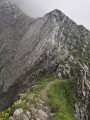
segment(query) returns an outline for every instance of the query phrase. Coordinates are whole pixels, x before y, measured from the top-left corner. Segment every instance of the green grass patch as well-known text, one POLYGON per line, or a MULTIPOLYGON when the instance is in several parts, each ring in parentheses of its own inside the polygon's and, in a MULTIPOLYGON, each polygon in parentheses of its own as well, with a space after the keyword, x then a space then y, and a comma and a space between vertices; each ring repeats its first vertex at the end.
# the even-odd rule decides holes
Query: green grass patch
POLYGON ((53 78, 48 78, 44 80, 43 80, 39 83, 39 87, 34 91, 34 93, 38 93, 44 88, 46 88, 44 87, 48 84, 47 83, 52 81, 58 78, 54 77, 51 77, 53 78))
POLYGON ((14 103, 11 107, 6 110, 7 111, 0 112, 0 120, 9 120, 9 116, 12 116, 15 110, 19 108, 21 108, 25 111, 23 112, 29 111, 31 111, 29 112, 33 115, 32 111, 28 105, 27 106, 27 102, 30 104, 34 104, 34 107, 37 108, 38 107, 38 103, 37 105, 38 101, 37 98, 41 98, 42 100, 42 96, 40 94, 41 89, 43 89, 46 85, 47 83, 56 79, 55 77, 51 77, 53 78, 49 78, 44 80, 39 83, 39 87, 36 89, 34 90, 36 91, 30 92, 26 92, 20 97, 21 101, 19 103, 15 102, 14 103), (34 94, 34 99, 32 99, 29 97, 27 96, 30 94, 34 94), (23 102, 24 101, 26 102, 23 102))
POLYGON ((47 102, 50 106, 51 104, 52 111, 56 113, 53 120, 77 120, 75 117, 73 108, 74 108, 75 103, 76 101, 75 96, 76 88, 77 84, 76 81, 72 80, 73 81, 61 81, 56 83, 52 85, 48 91, 48 97, 50 98, 47 102))
POLYGON ((63 48, 60 48, 62 49, 58 52, 63 55, 64 55, 65 52, 63 48))
POLYGON ((9 108, 5 111, 4 112, 0 112, 0 120, 9 120, 9 116, 12 116, 15 110, 19 108, 23 108, 24 112, 29 111, 30 111, 32 115, 32 111, 29 106, 25 103, 23 103, 21 102, 17 104, 15 101, 14 104, 9 108))

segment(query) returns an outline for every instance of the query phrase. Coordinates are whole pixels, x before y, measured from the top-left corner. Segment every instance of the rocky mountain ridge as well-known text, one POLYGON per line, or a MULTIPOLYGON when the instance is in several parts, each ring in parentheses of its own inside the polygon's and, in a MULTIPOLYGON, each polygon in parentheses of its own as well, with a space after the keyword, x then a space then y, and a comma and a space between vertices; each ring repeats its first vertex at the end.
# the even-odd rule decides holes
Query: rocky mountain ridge
POLYGON ((90 82, 89 84, 90 76, 90 33, 87 29, 82 26, 78 25, 69 18, 63 13, 59 10, 54 10, 43 17, 32 20, 32 19, 25 16, 18 7, 14 4, 14 5, 6 0, 0 0, 0 19, 1 17, 0 26, 0 80, 0 109, 1 111, 11 105, 12 103, 17 97, 20 92, 29 87, 33 84, 38 80, 42 80, 45 77, 49 77, 52 75, 58 76, 60 78, 66 78, 71 79, 75 77, 78 81, 78 86, 79 86, 77 98, 79 102, 76 105, 76 113, 77 117, 81 120, 89 120, 90 110, 89 111, 90 101, 90 82), (82 106, 81 105, 84 107, 79 110, 78 106, 82 106))

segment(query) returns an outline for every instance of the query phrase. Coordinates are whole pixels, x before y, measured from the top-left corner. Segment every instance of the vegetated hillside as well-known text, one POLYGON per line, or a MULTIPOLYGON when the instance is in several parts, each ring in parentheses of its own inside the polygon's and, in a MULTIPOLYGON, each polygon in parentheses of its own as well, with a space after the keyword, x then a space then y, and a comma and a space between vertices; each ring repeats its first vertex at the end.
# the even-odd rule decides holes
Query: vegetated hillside
POLYGON ((13 5, 13 3, 9 3, 8 0, 0 0, 0 13, 1 17, 0 26, 1 26, 0 31, 0 97, 0 110, 2 110, 6 108, 17 98, 18 94, 31 85, 36 83, 37 80, 41 80, 46 77, 57 76, 60 78, 69 79, 73 79, 73 78, 77 79, 78 84, 77 95, 78 102, 75 106, 76 112, 77 117, 81 120, 89 120, 89 118, 90 110, 88 109, 90 105, 89 101, 90 97, 89 88, 90 90, 90 73, 89 75, 90 69, 90 32, 84 27, 80 25, 78 25, 59 10, 54 10, 47 14, 43 17, 39 18, 33 20, 25 16, 19 9, 16 5, 13 5))

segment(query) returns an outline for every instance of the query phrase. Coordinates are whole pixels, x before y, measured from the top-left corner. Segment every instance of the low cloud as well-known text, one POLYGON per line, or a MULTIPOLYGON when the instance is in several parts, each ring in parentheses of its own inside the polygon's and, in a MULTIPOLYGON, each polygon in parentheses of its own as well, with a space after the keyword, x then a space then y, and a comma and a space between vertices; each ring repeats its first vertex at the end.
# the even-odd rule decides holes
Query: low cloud
POLYGON ((49 12, 54 9, 59 9, 72 19, 79 24, 82 24, 89 29, 90 29, 90 14, 89 16, 90 10, 90 0, 74 0, 76 1, 68 0, 15 0, 17 4, 24 12, 30 16, 35 17, 43 16, 45 13, 49 12))
POLYGON ((43 16, 46 11, 44 7, 44 10, 43 7, 31 0, 15 0, 16 4, 28 15, 32 17, 38 17, 43 16))

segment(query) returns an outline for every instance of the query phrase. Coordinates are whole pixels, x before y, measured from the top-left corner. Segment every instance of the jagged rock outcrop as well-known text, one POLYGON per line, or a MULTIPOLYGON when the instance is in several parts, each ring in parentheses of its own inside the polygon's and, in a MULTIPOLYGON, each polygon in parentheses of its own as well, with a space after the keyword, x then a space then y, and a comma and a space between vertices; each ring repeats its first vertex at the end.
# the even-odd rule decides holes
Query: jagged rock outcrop
POLYGON ((90 81, 87 80, 88 68, 85 64, 83 68, 80 72, 80 75, 78 80, 78 84, 79 86, 77 92, 78 90, 77 99, 78 97, 78 101, 75 106, 76 114, 76 115, 79 119, 80 120, 90 120, 90 81))
MULTIPOLYGON (((86 64, 88 70, 89 68, 88 73, 85 73, 85 76, 88 82, 89 82, 90 77, 89 73, 90 69, 90 38, 89 36, 90 32, 82 26, 79 26, 65 15, 65 14, 58 10, 55 10, 47 14, 43 17, 32 20, 24 15, 15 4, 8 2, 8 0, 0 0, 0 15, 1 19, 0 24, 1 28, 0 29, 0 97, 0 110, 2 110, 6 108, 17 98, 18 94, 26 88, 32 83, 39 78, 41 80, 43 76, 53 74, 59 76, 57 77, 62 77, 70 79, 77 76, 79 85, 81 85, 81 88, 84 86, 84 89, 81 89, 81 95, 79 92, 79 94, 82 98, 87 106, 84 107, 84 111, 86 111, 87 107, 90 106, 89 100, 90 98, 90 91, 88 87, 88 95, 87 100, 86 102, 85 97, 87 93, 87 92, 85 90, 86 86, 83 81, 84 81, 80 76, 81 71, 86 64), (85 96, 83 96, 83 91, 86 92, 85 96), (88 100, 88 105, 87 103, 88 100)), ((79 118, 83 120, 88 120, 90 119, 85 117, 86 116, 88 116, 88 112, 85 112, 85 114, 82 112, 84 115, 84 117, 81 117, 82 115, 79 118)), ((75 114, 80 114, 80 110, 79 112, 75 114)))
POLYGON ((52 117, 56 114, 54 113, 52 113, 51 110, 50 106, 46 105, 45 106, 45 101, 43 101, 41 95, 40 95, 37 93, 26 94, 24 93, 22 97, 21 96, 21 100, 20 98, 15 104, 18 105, 21 103, 22 104, 26 104, 24 105, 29 106, 30 110, 31 111, 27 110, 25 112, 24 108, 20 108, 15 110, 12 116, 9 117, 9 120, 35 120, 33 119, 40 120, 50 120, 54 118, 52 117), (24 95, 24 100, 22 100, 22 99, 24 95))

